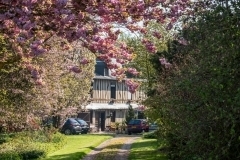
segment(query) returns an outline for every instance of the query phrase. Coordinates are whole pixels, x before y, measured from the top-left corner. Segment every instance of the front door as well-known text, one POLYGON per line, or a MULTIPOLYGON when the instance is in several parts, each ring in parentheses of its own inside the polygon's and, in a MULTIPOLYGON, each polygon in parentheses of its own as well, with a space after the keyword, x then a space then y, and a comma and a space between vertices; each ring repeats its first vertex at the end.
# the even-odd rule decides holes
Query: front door
POLYGON ((104 131, 105 129, 105 111, 96 111, 95 113, 95 117, 96 119, 95 124, 97 128, 98 131, 104 131))
POLYGON ((99 118, 100 116, 100 123, 101 131, 104 131, 105 129, 105 111, 101 111, 100 114, 99 118))

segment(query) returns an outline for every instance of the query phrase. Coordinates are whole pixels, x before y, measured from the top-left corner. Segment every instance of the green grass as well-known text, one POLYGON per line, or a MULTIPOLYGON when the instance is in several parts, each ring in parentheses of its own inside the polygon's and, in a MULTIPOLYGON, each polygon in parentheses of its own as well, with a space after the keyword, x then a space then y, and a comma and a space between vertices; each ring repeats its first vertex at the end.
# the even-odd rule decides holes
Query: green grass
POLYGON ((146 139, 140 138, 140 139, 132 144, 131 149, 128 160, 167 160, 167 158, 165 154, 160 152, 158 149, 158 143, 156 139, 146 139))
POLYGON ((51 154, 47 155, 47 157, 41 160, 79 160, 81 159, 92 150, 102 142, 112 137, 111 135, 94 135, 88 134, 86 135, 71 135, 67 137, 67 144, 61 149, 51 154))

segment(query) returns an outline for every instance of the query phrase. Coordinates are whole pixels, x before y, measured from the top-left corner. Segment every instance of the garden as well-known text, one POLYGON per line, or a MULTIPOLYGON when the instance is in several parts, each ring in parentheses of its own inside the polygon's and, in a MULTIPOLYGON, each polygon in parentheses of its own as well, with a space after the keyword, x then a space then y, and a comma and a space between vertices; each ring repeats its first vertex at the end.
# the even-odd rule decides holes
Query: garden
MULTIPOLYGON (((58 159, 65 160, 80 160, 97 147, 101 143, 105 141, 114 137, 114 134, 95 134, 73 135, 69 135, 67 136, 57 132, 48 133, 40 131, 34 131, 30 132, 24 132, 12 134, 1 134, 0 157, 1 160, 60 160, 58 159)), ((159 150, 160 148, 165 146, 163 142, 157 141, 156 132, 150 132, 142 135, 143 136, 133 143, 130 151, 129 160, 143 160, 147 159, 152 160, 167 160, 166 153, 159 150)), ((114 158, 117 154, 118 150, 121 148, 127 137, 121 136, 121 138, 108 144, 106 148, 101 152, 97 155, 97 159, 103 160, 107 157, 114 158)))
MULTIPOLYGON (((92 102, 92 83, 94 76, 94 68, 97 59, 103 61, 111 72, 111 76, 120 81, 125 82, 127 87, 123 89, 129 92, 125 97, 139 97, 139 103, 145 107, 144 113, 150 120, 158 125, 158 131, 152 140, 141 139, 134 144, 130 155, 130 159, 146 159, 158 150, 164 152, 164 156, 158 155, 150 158, 161 159, 166 155, 168 159, 193 160, 225 160, 240 159, 240 82, 240 37, 239 21, 240 13, 240 0, 133 0, 129 1, 119 0, 26 0, 22 1, 10 0, 0 0, 0 129, 0 159, 5 160, 73 158, 81 158, 110 136, 87 135, 69 136, 62 135, 57 131, 60 126, 60 117, 77 116, 77 113, 86 111, 85 106, 92 102), (45 130, 41 123, 47 116, 54 117, 53 126, 45 130), (142 100, 140 95, 136 95, 135 91, 140 87, 148 97, 142 100), (83 139, 90 140, 89 146, 83 139), (97 142, 90 141, 97 136, 97 142), (78 144, 85 147, 78 149, 78 144)), ((111 84, 107 87, 111 92, 111 84)))
POLYGON ((92 150, 98 145, 102 142, 112 137, 112 135, 75 135, 67 136, 55 131, 48 132, 42 131, 37 131, 25 132, 9 134, 1 134, 0 155, 0 160, 21 160, 40 159, 49 160, 66 159, 79 160, 92 150))

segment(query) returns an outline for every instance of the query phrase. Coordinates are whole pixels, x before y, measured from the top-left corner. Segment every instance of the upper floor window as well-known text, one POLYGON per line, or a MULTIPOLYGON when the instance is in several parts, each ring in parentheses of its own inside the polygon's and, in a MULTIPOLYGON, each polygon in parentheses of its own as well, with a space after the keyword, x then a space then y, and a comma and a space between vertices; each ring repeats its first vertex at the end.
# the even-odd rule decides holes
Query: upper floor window
POLYGON ((105 76, 109 76, 109 69, 107 67, 106 63, 102 61, 98 60, 96 61, 95 70, 95 74, 98 75, 105 76))

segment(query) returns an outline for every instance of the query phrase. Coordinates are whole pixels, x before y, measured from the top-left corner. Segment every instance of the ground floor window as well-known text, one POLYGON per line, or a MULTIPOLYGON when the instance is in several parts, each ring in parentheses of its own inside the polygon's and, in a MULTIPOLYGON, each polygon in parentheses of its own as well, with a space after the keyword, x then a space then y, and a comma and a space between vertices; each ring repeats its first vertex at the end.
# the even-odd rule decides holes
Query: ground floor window
POLYGON ((112 111, 111 114, 111 122, 115 122, 116 115, 116 111, 112 111))

